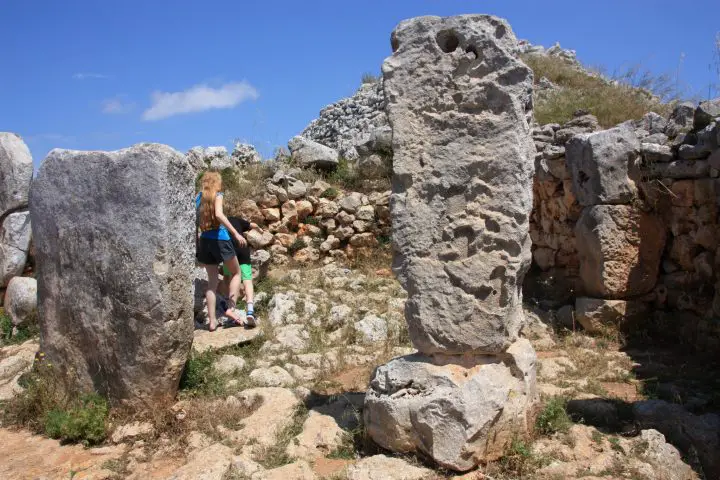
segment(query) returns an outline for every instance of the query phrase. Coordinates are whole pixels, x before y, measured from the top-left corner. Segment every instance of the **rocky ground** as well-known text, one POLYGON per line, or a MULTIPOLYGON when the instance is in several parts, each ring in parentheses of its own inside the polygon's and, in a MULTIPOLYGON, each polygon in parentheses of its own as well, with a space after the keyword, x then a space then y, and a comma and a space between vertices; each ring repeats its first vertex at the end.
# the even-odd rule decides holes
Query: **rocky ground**
MULTIPOLYGON (((679 402, 698 416, 717 408, 717 385, 693 383, 691 364, 673 365, 657 351, 624 349, 614 338, 595 338, 566 330, 559 334, 553 327, 554 315, 527 307, 530 324, 524 332, 538 351, 538 380, 544 406, 534 440, 516 439, 505 457, 479 471, 456 477, 413 457, 394 457, 369 443, 363 434, 361 405, 372 368, 395 356, 411 353, 403 317, 404 293, 388 270, 383 257, 352 268, 329 261, 328 265, 295 269, 291 266, 275 267, 258 286, 261 328, 251 331, 231 327, 212 334, 200 328, 196 330, 195 350, 184 379, 178 403, 147 412, 111 412, 107 443, 93 448, 69 445, 8 427, 0 428, 0 478, 146 479, 151 478, 194 479, 437 479, 444 478, 487 479, 549 479, 584 478, 671 479, 701 478, 703 452, 683 445, 684 457, 656 430, 638 427, 638 415, 625 422, 624 414, 651 398, 675 395, 675 402, 660 405, 680 408, 679 402)), ((19 388, 20 375, 29 368, 38 345, 36 340, 0 349, 0 390, 6 400, 19 388)))

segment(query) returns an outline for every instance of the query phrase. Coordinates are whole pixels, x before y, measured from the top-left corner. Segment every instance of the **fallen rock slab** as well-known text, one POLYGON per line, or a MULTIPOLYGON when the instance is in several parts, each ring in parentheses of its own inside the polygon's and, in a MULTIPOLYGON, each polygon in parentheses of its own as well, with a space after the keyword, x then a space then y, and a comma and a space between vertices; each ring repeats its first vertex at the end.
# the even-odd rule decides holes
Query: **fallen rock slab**
POLYGON ((201 353, 210 350, 216 350, 235 345, 241 345, 250 342, 262 333, 260 328, 247 329, 240 327, 231 327, 229 328, 219 327, 216 331, 212 332, 202 329, 198 329, 194 330, 192 347, 196 352, 201 353))

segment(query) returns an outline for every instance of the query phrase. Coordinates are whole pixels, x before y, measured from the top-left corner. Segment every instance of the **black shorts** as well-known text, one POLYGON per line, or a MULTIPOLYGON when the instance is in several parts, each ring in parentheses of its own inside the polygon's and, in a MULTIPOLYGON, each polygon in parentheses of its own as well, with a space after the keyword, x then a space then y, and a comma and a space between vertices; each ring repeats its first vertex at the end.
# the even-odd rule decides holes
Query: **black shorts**
POLYGON ((217 265, 226 261, 227 261, 236 256, 234 247, 230 240, 221 240, 201 237, 199 241, 196 256, 198 263, 205 265, 217 265))

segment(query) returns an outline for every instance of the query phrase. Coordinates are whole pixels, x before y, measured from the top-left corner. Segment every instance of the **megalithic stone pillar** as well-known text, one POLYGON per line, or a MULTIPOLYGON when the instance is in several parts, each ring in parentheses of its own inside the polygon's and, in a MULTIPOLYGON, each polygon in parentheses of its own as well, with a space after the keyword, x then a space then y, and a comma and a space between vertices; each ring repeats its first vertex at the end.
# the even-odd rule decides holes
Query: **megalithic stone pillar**
POLYGON ((113 152, 53 150, 44 161, 31 187, 30 208, 37 263, 39 321, 41 329, 41 349, 73 388, 95 390, 114 401, 153 403, 174 398, 192 342, 193 324, 192 272, 194 239, 193 172, 182 154, 164 145, 144 144, 113 152))
POLYGON ((393 191, 391 199, 394 251, 394 270, 408 294, 405 312, 411 338, 419 354, 395 359, 375 370, 365 402, 366 429, 375 441, 387 449, 405 452, 420 451, 447 468, 466 471, 482 461, 498 457, 514 436, 526 434, 537 398, 535 391, 535 353, 528 341, 518 338, 524 322, 521 287, 531 261, 529 229, 535 149, 529 124, 532 117, 532 71, 517 58, 517 41, 507 22, 485 14, 445 18, 421 17, 402 22, 392 34, 393 55, 384 62, 383 71, 388 114, 393 131, 393 191))

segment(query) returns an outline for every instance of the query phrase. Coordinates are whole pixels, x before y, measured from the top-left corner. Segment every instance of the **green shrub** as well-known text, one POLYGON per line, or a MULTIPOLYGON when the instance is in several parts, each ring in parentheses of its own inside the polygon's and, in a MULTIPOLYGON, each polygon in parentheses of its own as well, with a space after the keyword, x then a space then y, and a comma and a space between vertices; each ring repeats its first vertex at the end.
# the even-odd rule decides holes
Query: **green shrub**
POLYGON ((48 411, 45 417, 45 432, 52 438, 58 439, 64 442, 81 443, 88 445, 98 444, 106 438, 106 421, 108 414, 108 405, 106 400, 95 393, 83 395, 69 407, 64 409, 58 408, 48 411))
POLYGON ((187 362, 183 371, 180 382, 180 390, 184 390, 191 395, 218 395, 222 393, 224 389, 224 383, 223 379, 212 367, 217 355, 211 351, 207 351, 199 354, 193 352, 187 362))
POLYGON ((325 191, 321 193, 320 197, 322 198, 326 198, 331 200, 337 198, 339 194, 338 190, 332 187, 330 187, 325 190, 325 191))
POLYGON ((544 406, 537 418, 536 423, 536 428, 539 433, 545 435, 550 435, 557 432, 567 432, 572 423, 565 409, 566 401, 563 397, 552 397, 544 406))
POLYGON ((535 99, 535 117, 540 124, 555 123, 564 123, 573 118, 575 112, 581 110, 587 111, 596 116, 601 127, 612 127, 627 120, 640 118, 651 110, 661 114, 669 113, 670 105, 663 102, 647 89, 651 89, 663 96, 667 95, 667 76, 654 76, 635 67, 618 76, 617 81, 611 82, 599 75, 594 75, 558 57, 528 54, 522 56, 522 60, 533 70, 536 83, 544 76, 561 89, 535 99))
POLYGON ((310 225, 319 226, 320 224, 320 219, 319 219, 316 217, 311 215, 307 217, 306 217, 304 221, 304 223, 310 225))
POLYGON ((298 251, 303 249, 307 247, 307 246, 306 242, 302 239, 298 238, 288 247, 288 251, 291 255, 298 251))
POLYGON ((327 177, 327 181, 340 186, 343 188, 352 190, 357 188, 361 182, 356 169, 352 168, 351 163, 345 158, 342 157, 338 159, 338 164, 335 169, 327 177))
POLYGON ((40 333, 36 322, 34 321, 27 325, 22 325, 15 328, 9 315, 0 307, 0 346, 16 344, 22 343, 31 338, 35 337, 40 333))

